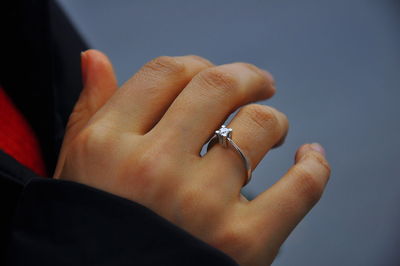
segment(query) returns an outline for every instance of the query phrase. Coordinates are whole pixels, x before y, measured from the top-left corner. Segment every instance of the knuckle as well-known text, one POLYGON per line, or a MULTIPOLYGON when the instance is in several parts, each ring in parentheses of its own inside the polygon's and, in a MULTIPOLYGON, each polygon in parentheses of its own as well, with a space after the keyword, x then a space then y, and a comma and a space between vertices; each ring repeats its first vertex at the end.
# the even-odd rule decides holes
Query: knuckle
POLYGON ((101 154, 104 154, 104 149, 111 153, 116 150, 115 135, 110 129, 93 124, 82 129, 73 139, 70 144, 68 148, 70 156, 78 158, 88 158, 90 157, 100 159, 98 158, 102 158, 101 154))
POLYGON ((317 177, 310 171, 304 167, 300 166, 295 169, 295 175, 297 179, 295 182, 295 190, 300 197, 301 198, 307 201, 308 205, 314 205, 321 198, 324 188, 322 182, 318 182, 317 177))
POLYGON ((213 66, 213 63, 203 57, 197 55, 191 54, 187 56, 189 57, 204 64, 208 66, 213 66))
POLYGON ((123 168, 130 172, 120 176, 131 176, 135 181, 135 186, 141 191, 148 191, 152 190, 152 187, 154 183, 155 172, 157 171, 152 163, 152 161, 145 157, 141 156, 142 157, 137 157, 132 159, 132 161, 127 161, 127 166, 123 168), (133 163, 136 167, 131 167, 133 163))
POLYGON ((93 124, 83 129, 79 136, 80 143, 89 145, 91 147, 98 147, 111 146, 113 143, 113 135, 109 128, 97 124, 93 124))
POLYGON ((289 129, 289 120, 286 114, 285 114, 281 112, 278 114, 280 114, 283 130, 286 135, 289 129))
POLYGON ((256 234, 251 233, 253 229, 240 223, 235 222, 231 222, 224 225, 224 229, 217 233, 216 238, 212 241, 212 245, 218 248, 223 249, 229 249, 230 253, 239 254, 244 250, 248 250, 248 246, 250 245, 254 247, 255 243, 253 242, 257 239, 256 234))
POLYGON ((203 83, 207 85, 207 87, 215 88, 224 93, 224 94, 229 93, 233 90, 237 89, 239 86, 239 82, 237 78, 233 75, 225 70, 225 71, 222 69, 218 67, 212 67, 214 68, 209 68, 199 73, 198 78, 203 83))
POLYGON ((168 165, 167 160, 156 151, 153 148, 149 147, 148 150, 137 153, 137 150, 132 156, 134 163, 135 167, 128 167, 133 168, 135 172, 135 176, 151 177, 159 175, 162 173, 164 176, 168 175, 168 165))
POLYGON ((258 67, 252 64, 243 62, 238 62, 234 64, 236 64, 241 67, 246 68, 251 71, 255 73, 259 76, 261 82, 266 82, 266 77, 258 67))
POLYGON ((249 118, 255 123, 262 128, 266 130, 276 129, 279 125, 279 123, 277 115, 277 111, 270 107, 255 104, 251 104, 243 108, 244 111, 249 118))
POLYGON ((179 213, 185 216, 188 215, 192 214, 197 208, 198 210, 200 203, 204 204, 204 195, 201 195, 200 191, 195 189, 183 189, 180 194, 179 209, 179 213))
POLYGON ((194 220, 194 224, 197 224, 203 226, 205 221, 205 219, 209 219, 209 217, 213 217, 214 221, 218 221, 221 219, 224 208, 222 204, 218 202, 219 197, 218 194, 214 193, 216 191, 211 191, 207 190, 204 186, 199 185, 198 181, 190 180, 184 180, 180 179, 179 184, 171 187, 171 193, 175 194, 177 199, 176 204, 174 215, 174 219, 179 223, 182 217, 191 217, 195 214, 203 213, 207 213, 207 216, 200 215, 194 220))
POLYGON ((153 196, 156 197, 157 195, 161 197, 159 192, 158 185, 162 185, 163 190, 166 194, 169 191, 168 182, 165 183, 161 181, 171 181, 171 167, 167 160, 163 159, 163 157, 151 152, 150 149, 146 151, 139 149, 129 154, 128 159, 123 162, 119 170, 118 176, 124 179, 128 178, 136 189, 139 195, 145 198, 148 191, 153 191, 153 196), (158 178, 162 175, 163 178, 158 178))
POLYGON ((255 84, 260 87, 270 86, 270 85, 272 82, 264 72, 258 67, 252 64, 243 62, 237 62, 239 63, 234 63, 237 65, 248 70, 249 70, 255 74, 253 81, 254 83, 255 84))
POLYGON ((178 161, 175 156, 165 156, 175 146, 168 143, 166 139, 155 139, 151 137, 141 137, 141 145, 135 144, 135 148, 131 149, 127 157, 129 158, 126 162, 126 169, 129 169, 129 173, 132 177, 143 179, 144 183, 156 181, 165 192, 166 193, 179 187, 177 183, 176 183, 181 177, 182 168, 188 166, 185 164, 181 164, 182 161, 178 161))
POLYGON ((173 57, 167 56, 161 56, 154 59, 147 63, 144 67, 145 70, 158 72, 169 73, 181 73, 185 71, 185 67, 184 63, 173 57))
POLYGON ((74 143, 76 143, 78 145, 86 143, 90 140, 92 135, 93 135, 93 129, 92 131, 91 127, 84 127, 86 128, 82 129, 80 133, 79 133, 75 139, 74 143))
POLYGON ((87 109, 83 109, 80 104, 77 104, 72 112, 69 117, 68 122, 66 126, 66 130, 65 131, 67 132, 77 127, 78 126, 80 121, 82 121, 85 114, 85 110, 87 109))
POLYGON ((221 239, 222 243, 229 246, 236 245, 240 243, 244 243, 245 241, 244 242, 245 235, 240 228, 231 226, 232 227, 229 227, 225 230, 223 235, 221 239))

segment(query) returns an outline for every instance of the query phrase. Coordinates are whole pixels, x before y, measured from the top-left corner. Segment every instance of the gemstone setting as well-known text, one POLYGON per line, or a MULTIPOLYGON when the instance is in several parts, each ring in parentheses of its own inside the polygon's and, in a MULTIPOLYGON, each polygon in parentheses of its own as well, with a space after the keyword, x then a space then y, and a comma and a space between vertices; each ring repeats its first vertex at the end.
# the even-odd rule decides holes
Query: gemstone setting
POLYGON ((227 147, 228 139, 230 139, 232 138, 232 134, 233 130, 232 128, 228 128, 224 125, 222 125, 220 129, 216 131, 215 132, 218 138, 218 142, 225 147, 227 147))
POLYGON ((230 133, 229 129, 225 127, 221 127, 219 131, 219 135, 220 134, 225 137, 228 137, 229 133, 230 133))

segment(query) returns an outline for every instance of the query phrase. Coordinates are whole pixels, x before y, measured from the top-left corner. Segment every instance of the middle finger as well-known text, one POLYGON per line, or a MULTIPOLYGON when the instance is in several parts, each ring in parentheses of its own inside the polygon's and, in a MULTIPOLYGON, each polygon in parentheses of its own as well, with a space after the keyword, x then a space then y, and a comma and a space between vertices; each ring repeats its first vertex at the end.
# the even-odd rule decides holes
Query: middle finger
POLYGON ((198 154, 205 143, 213 132, 228 116, 232 112, 241 105, 271 97, 275 91, 273 84, 273 78, 269 73, 249 64, 243 63, 235 63, 209 68, 202 71, 193 78, 171 105, 163 117, 153 130, 154 135, 165 134, 169 136, 169 140, 181 147, 185 147, 186 151, 198 154))

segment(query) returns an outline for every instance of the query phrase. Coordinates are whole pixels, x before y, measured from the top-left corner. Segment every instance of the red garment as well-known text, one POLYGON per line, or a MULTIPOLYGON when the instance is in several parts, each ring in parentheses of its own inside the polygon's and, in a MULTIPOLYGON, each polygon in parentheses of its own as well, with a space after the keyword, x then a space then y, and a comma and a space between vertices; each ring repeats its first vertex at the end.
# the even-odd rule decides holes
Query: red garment
POLYGON ((1 86, 0 89, 0 149, 17 160, 22 164, 41 176, 46 176, 45 164, 41 152, 39 144, 34 132, 19 110, 15 106, 12 101, 5 92, 1 86))

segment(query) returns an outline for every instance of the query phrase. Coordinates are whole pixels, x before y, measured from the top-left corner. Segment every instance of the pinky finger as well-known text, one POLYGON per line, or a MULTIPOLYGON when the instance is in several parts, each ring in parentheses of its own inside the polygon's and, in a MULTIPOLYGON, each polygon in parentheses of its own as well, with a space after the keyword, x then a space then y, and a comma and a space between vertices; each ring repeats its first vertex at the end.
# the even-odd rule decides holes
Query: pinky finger
POLYGON ((268 228, 267 230, 263 230, 267 237, 272 237, 279 243, 275 243, 280 245, 294 228, 319 200, 329 179, 330 171, 329 165, 325 158, 325 154, 323 148, 318 144, 306 144, 299 148, 296 154, 295 164, 291 168, 280 180, 269 189, 261 194, 255 199, 250 204, 253 213, 258 213, 257 222, 261 228, 268 228))

